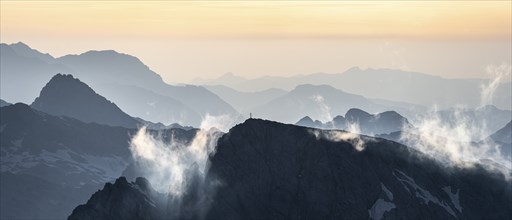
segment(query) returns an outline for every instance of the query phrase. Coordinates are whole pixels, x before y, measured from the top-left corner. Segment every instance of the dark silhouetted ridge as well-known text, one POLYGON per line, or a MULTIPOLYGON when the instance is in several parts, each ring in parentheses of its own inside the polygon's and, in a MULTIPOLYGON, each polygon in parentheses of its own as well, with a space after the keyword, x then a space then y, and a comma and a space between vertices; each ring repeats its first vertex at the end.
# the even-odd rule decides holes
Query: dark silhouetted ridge
MULTIPOLYGON (((249 119, 237 125, 218 140, 216 154, 211 157, 209 170, 205 183, 199 185, 210 186, 216 184, 213 197, 207 199, 212 202, 209 207, 202 206, 201 209, 207 209, 203 219, 385 219, 462 219, 470 217, 477 219, 495 219, 508 218, 512 213, 508 206, 512 200, 510 185, 502 175, 488 172, 478 166, 471 168, 455 168, 448 170, 442 165, 403 145, 391 141, 363 136, 359 137, 343 138, 344 131, 321 130, 257 119, 249 119), (364 140, 363 150, 357 150, 353 145, 355 140, 364 140)), ((128 183, 122 178, 112 186, 108 185, 101 191, 92 196, 87 205, 77 207, 69 219, 89 219, 93 217, 101 219, 105 216, 114 218, 124 213, 130 213, 130 216, 158 216, 164 212, 157 208, 169 203, 169 199, 150 207, 145 204, 147 194, 130 187, 138 183, 128 183), (114 215, 95 215, 98 213, 117 213, 114 215), (140 209, 134 209, 135 204, 139 204, 140 209), (117 202, 121 198, 126 202, 117 202)), ((164 219, 182 219, 186 217, 174 215, 168 205, 164 219)), ((157 197, 149 197, 148 201, 158 201, 157 197)))
POLYGON ((54 115, 71 117, 88 123, 91 122, 113 126, 120 126, 129 128, 133 128, 137 127, 138 121, 134 119, 125 113, 114 104, 92 90, 89 86, 70 75, 57 74, 51 79, 41 91, 39 97, 30 105, 35 109, 54 115))
POLYGON ((125 177, 120 177, 112 184, 107 182, 103 189, 98 191, 88 200, 86 204, 78 206, 68 218, 70 220, 83 220, 87 219, 94 220, 125 219, 125 220, 152 219, 165 219, 165 207, 161 200, 165 197, 154 190, 149 182, 144 178, 137 178, 135 182, 128 182, 125 177))

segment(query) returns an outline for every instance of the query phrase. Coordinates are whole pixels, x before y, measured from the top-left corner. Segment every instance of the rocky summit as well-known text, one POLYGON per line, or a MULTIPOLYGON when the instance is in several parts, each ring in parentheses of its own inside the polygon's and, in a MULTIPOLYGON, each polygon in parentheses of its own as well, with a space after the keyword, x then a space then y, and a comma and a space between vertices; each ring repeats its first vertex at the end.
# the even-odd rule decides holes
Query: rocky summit
POLYGON ((206 196, 206 200, 200 196, 186 198, 187 203, 180 203, 181 209, 198 208, 187 212, 179 212, 170 196, 155 193, 144 179, 138 179, 133 183, 129 183, 122 177, 113 184, 107 183, 104 189, 95 193, 87 203, 76 208, 68 219, 181 219, 185 218, 224 219, 499 219, 507 219, 512 213, 508 206, 512 201, 511 183, 501 174, 489 172, 477 165, 470 168, 448 167, 423 154, 395 142, 366 136, 359 136, 342 131, 320 130, 256 119, 250 119, 233 128, 218 140, 217 151, 210 159, 210 168, 203 183, 188 187, 190 195, 192 190, 206 196), (194 199, 203 199, 203 206, 194 206, 194 199))

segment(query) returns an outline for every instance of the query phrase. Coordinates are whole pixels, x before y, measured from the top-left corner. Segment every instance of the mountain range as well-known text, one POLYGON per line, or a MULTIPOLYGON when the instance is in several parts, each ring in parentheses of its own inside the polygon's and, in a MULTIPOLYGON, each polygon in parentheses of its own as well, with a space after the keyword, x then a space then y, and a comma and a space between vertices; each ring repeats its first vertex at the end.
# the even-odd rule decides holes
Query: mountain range
POLYGON ((452 167, 448 169, 438 161, 400 144, 390 141, 363 136, 349 136, 344 131, 325 131, 256 119, 250 119, 233 128, 218 141, 216 154, 211 157, 211 165, 204 182, 191 182, 184 196, 178 200, 155 191, 148 180, 139 177, 133 183, 122 177, 111 183, 107 183, 102 190, 95 193, 86 203, 75 208, 68 219, 134 219, 138 217, 177 219, 241 219, 268 219, 277 218, 292 219, 305 218, 324 219, 339 218, 362 219, 457 219, 476 218, 503 219, 512 215, 508 206, 512 201, 512 191, 509 183, 502 174, 488 171, 477 165, 472 167, 452 167), (359 150, 355 145, 357 141, 364 141, 359 150), (201 195, 208 195, 213 189, 213 196, 204 199, 201 195))
POLYGON ((113 51, 89 51, 79 55, 68 55, 56 58, 33 49, 20 42, 15 44, 1 44, 0 72, 2 77, 1 86, 1 98, 9 101, 31 103, 38 95, 39 91, 51 77, 58 73, 71 73, 96 90, 96 85, 103 85, 102 92, 112 90, 103 86, 106 84, 120 84, 126 87, 116 87, 114 92, 106 93, 106 98, 116 103, 119 99, 120 108, 132 116, 145 119, 149 115, 156 112, 152 120, 167 124, 179 122, 185 125, 198 126, 201 120, 206 114, 215 115, 234 115, 238 114, 230 105, 203 87, 190 85, 170 85, 164 82, 161 77, 150 69, 135 57, 113 51), (126 96, 117 94, 128 94, 133 93, 142 89, 132 90, 133 86, 143 89, 143 95, 134 95, 131 103, 123 102, 126 96), (169 104, 164 104, 148 102, 147 97, 151 95, 150 100, 171 100, 169 104), (155 110, 156 107, 163 108, 169 105, 177 106, 166 110, 168 114, 161 116, 162 109, 155 110), (183 109, 191 110, 189 115, 182 117, 183 109), (141 112, 140 108, 146 109, 141 112))
MULTIPOLYGON (((88 123, 66 116, 56 116, 36 110, 22 103, 18 103, 0 108, 0 137, 1 185, 0 218, 31 219, 39 218, 48 219, 63 219, 71 213, 72 209, 94 192, 100 188, 102 184, 118 178, 132 161, 132 157, 129 148, 129 142, 137 130, 129 128, 108 126, 96 123, 88 123)), ((149 130, 152 134, 161 136, 164 140, 169 141, 171 136, 177 140, 189 140, 195 135, 196 129, 184 130, 177 128, 158 131, 149 130)), ((71 76, 56 76, 74 80, 71 76)))
POLYGON ((272 88, 260 91, 250 92, 242 92, 223 85, 205 85, 204 87, 216 94, 221 98, 232 105, 237 111, 244 114, 248 114, 255 108, 265 104, 273 100, 274 99, 284 95, 289 92, 281 89, 272 88))
POLYGON ((313 121, 308 115, 298 121, 295 125, 321 129, 329 129, 352 130, 360 134, 370 135, 373 136, 377 134, 387 134, 405 129, 411 128, 414 126, 409 123, 408 119, 393 111, 388 111, 376 114, 371 114, 360 109, 353 108, 348 110, 344 117, 340 115, 336 116, 330 121, 323 123, 318 120, 313 121))
POLYGON ((483 104, 491 104, 503 109, 512 110, 512 82, 501 82, 496 89, 495 94, 490 103, 482 103, 481 96, 482 87, 490 83, 490 79, 450 79, 422 73, 404 71, 392 69, 363 69, 355 67, 341 73, 316 73, 304 75, 297 75, 288 77, 274 76, 264 76, 252 79, 248 79, 229 73, 215 79, 197 79, 192 82, 198 85, 224 85, 240 91, 248 92, 259 91, 271 88, 278 88, 290 91, 297 86, 302 84, 325 85, 329 85, 347 92, 364 96, 368 98, 389 100, 410 103, 429 107, 435 105, 441 108, 445 108, 454 107, 454 105, 465 105, 471 108, 477 107, 483 104))
MULTIPOLYGON (((410 132, 421 131, 421 126, 466 135, 475 129, 479 134, 464 142, 476 147, 487 145, 494 147, 510 159, 512 152, 512 88, 508 82, 497 85, 492 103, 481 103, 479 90, 487 83, 488 79, 447 79, 420 73, 383 69, 365 69, 353 68, 341 74, 317 74, 247 79, 230 73, 214 80, 196 80, 197 85, 170 85, 136 57, 114 51, 93 51, 56 58, 33 49, 22 43, 0 45, 0 180, 0 219, 196 219, 298 219, 302 218, 323 219, 341 218, 356 219, 505 219, 512 215, 508 205, 512 203, 511 172, 509 167, 485 158, 469 166, 451 163, 418 146, 419 142, 405 142, 399 137, 410 132), (187 162, 165 169, 149 170, 133 151, 136 140, 155 145, 136 153, 148 153, 152 147, 163 148, 155 158, 166 165, 182 160, 187 162), (183 184, 184 190, 179 195, 164 190, 173 188, 162 181, 153 181, 155 173, 183 184), (239 123, 226 132, 215 128, 227 118, 239 123), (146 126, 147 138, 142 140, 137 138, 142 126, 146 126), (170 175, 175 169, 184 170, 183 176, 170 175), (215 124, 208 132, 193 127, 206 127, 215 124), (196 162, 198 156, 207 161, 196 162), (175 149, 191 151, 184 154, 175 149), (430 109, 435 103, 440 108, 430 109)), ((455 141, 459 138, 433 132, 433 138, 455 141)))
POLYGON ((298 119, 306 115, 323 120, 330 120, 332 115, 340 115, 346 112, 351 108, 357 108, 364 109, 371 112, 377 112, 387 110, 388 107, 376 104, 362 96, 348 93, 327 85, 314 85, 307 84, 300 85, 291 91, 266 103, 251 110, 256 117, 269 119, 286 123, 293 123, 298 119))

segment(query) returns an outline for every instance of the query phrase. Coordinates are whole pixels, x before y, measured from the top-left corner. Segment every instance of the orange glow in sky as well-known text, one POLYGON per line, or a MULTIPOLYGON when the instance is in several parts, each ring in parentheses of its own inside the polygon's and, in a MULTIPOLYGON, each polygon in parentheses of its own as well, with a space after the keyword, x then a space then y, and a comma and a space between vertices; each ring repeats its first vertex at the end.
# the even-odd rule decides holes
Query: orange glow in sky
POLYGON ((185 82, 197 77, 208 77, 217 76, 229 71, 248 77, 256 77, 260 75, 287 75, 312 72, 341 72, 353 66, 381 68, 385 67, 419 71, 451 77, 480 77, 486 65, 510 61, 510 40, 512 36, 512 1, 429 1, 425 2, 413 1, 362 1, 356 2, 338 1, 152 1, 7 1, 2 0, 0 18, 1 42, 8 43, 22 41, 39 50, 58 56, 95 49, 112 49, 137 56, 168 81, 185 82), (309 53, 318 53, 314 57, 309 53))

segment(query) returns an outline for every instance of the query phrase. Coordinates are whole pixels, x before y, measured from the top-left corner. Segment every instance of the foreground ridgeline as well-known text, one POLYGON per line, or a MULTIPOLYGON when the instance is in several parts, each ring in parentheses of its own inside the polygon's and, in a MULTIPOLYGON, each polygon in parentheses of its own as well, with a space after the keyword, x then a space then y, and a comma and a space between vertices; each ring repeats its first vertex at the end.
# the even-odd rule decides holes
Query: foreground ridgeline
MULTIPOLYGON (((64 219, 71 213, 74 208, 89 198, 92 193, 102 188, 105 182, 113 181, 121 175, 128 165, 132 163, 132 156, 129 149, 131 137, 136 134, 137 129, 109 126, 97 123, 87 123, 70 117, 53 115, 36 110, 23 103, 17 103, 0 108, 0 160, 1 164, 0 181, 0 219, 64 219)), ((166 142, 172 138, 185 142, 194 137, 196 130, 185 130, 177 128, 173 128, 160 131, 147 130, 155 135, 160 134, 166 142)))
POLYGON ((198 183, 192 179, 186 192, 179 198, 157 192, 151 186, 148 180, 138 177, 133 183, 122 177, 112 183, 107 183, 103 189, 97 192, 85 204, 75 208, 69 219, 222 219, 413 219, 507 219, 512 215, 512 211, 508 206, 512 201, 511 185, 502 174, 488 172, 478 165, 471 168, 446 167, 420 153, 392 141, 364 136, 357 137, 342 131, 325 131, 256 119, 250 119, 233 128, 218 141, 217 152, 210 159, 211 166, 203 182, 198 183), (354 147, 354 143, 362 143, 362 150, 354 147))

